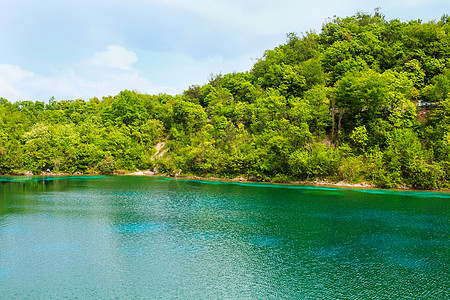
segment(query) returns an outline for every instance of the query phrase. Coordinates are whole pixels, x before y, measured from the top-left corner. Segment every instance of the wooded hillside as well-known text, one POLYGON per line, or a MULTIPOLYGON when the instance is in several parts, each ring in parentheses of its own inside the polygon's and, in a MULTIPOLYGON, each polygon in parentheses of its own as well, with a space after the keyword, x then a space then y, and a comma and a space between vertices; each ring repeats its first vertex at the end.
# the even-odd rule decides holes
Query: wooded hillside
POLYGON ((150 95, 127 91, 100 99, 35 102, 25 101, 12 103, 0 98, 0 174, 40 173, 44 167, 56 172, 108 173, 116 170, 155 169, 166 174, 177 172, 208 177, 234 178, 241 176, 252 180, 298 181, 320 179, 354 182, 366 181, 382 187, 449 188, 450 179, 450 17, 446 15, 434 22, 388 20, 376 9, 374 14, 358 13, 354 16, 329 20, 319 33, 288 34, 286 43, 272 50, 267 50, 248 72, 212 76, 207 84, 190 86, 182 95, 150 95), (155 156, 155 144, 165 141, 164 154, 155 156))

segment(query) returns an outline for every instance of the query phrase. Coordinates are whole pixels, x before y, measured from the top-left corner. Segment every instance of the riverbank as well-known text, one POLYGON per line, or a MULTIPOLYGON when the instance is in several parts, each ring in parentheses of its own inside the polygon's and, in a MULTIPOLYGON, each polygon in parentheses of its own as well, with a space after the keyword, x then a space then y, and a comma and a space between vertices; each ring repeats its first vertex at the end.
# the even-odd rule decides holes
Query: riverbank
POLYGON ((298 181, 262 181, 250 180, 242 177, 242 176, 234 178, 206 177, 187 175, 179 175, 155 174, 149 171, 137 171, 124 174, 117 174, 115 175, 138 176, 142 176, 159 177, 183 180, 215 181, 235 182, 252 183, 271 184, 292 185, 305 186, 332 187, 342 188, 373 189, 383 190, 416 191, 443 192, 450 192, 450 189, 419 189, 407 186, 400 186, 393 188, 389 188, 377 186, 377 185, 365 182, 352 183, 344 181, 334 182, 326 180, 298 181))
MULTIPOLYGON (((289 184, 294 185, 317 186, 331 186, 338 187, 361 188, 374 188, 383 189, 376 185, 369 183, 365 182, 355 183, 350 183, 345 181, 333 182, 326 180, 300 181, 274 181, 276 180, 268 181, 258 181, 247 179, 241 176, 234 178, 205 177, 198 176, 180 175, 179 173, 172 175, 160 174, 156 174, 148 170, 144 171, 137 170, 137 171, 125 174, 131 176, 151 176, 164 177, 189 180, 198 180, 219 181, 242 182, 255 182, 266 183, 289 184)), ((401 187, 398 189, 408 189, 413 190, 412 188, 406 187, 401 187)))
MULTIPOLYGON (((364 188, 388 190, 400 190, 423 191, 425 189, 418 189, 407 186, 401 186, 393 188, 389 188, 381 187, 371 183, 364 182, 352 183, 344 181, 333 182, 326 179, 325 180, 297 181, 279 181, 275 180, 265 181, 259 181, 245 178, 241 176, 234 178, 206 177, 190 175, 181 175, 181 172, 168 175, 169 174, 162 174, 150 171, 151 170, 137 170, 133 172, 128 172, 121 170, 112 174, 106 174, 104 175, 121 176, 141 176, 158 177, 171 178, 183 180, 221 181, 238 182, 250 182, 293 185, 314 186, 332 187, 353 188, 364 188)), ((33 175, 31 172, 26 174, 6 174, 0 176, 77 176, 88 176, 103 175, 97 172, 84 174, 85 173, 76 172, 72 174, 68 173, 64 173, 42 172, 44 173, 33 175)), ((428 191, 435 191, 450 192, 450 189, 436 189, 428 191)))

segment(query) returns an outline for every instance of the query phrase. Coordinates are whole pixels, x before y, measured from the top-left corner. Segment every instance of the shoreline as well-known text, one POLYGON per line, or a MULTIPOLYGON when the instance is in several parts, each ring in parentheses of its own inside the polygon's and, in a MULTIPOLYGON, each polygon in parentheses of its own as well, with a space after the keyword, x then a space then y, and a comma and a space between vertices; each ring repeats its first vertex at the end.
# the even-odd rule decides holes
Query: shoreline
MULTIPOLYGON (((187 175, 173 174, 175 175, 156 174, 148 170, 146 171, 139 171, 132 172, 123 175, 130 176, 147 176, 162 177, 178 179, 193 180, 219 181, 240 182, 266 183, 279 184, 294 185, 317 186, 333 186, 338 187, 361 188, 369 188, 384 189, 372 184, 366 182, 356 183, 355 184, 342 181, 336 183, 325 180, 303 181, 289 181, 285 182, 277 181, 255 181, 244 178, 242 176, 234 178, 207 177, 195 176, 191 175, 187 175)), ((405 187, 406 190, 410 188, 405 187)))
POLYGON ((383 190, 421 192, 450 192, 450 189, 417 189, 406 186, 391 188, 385 188, 365 182, 355 183, 350 183, 345 181, 333 182, 325 180, 303 181, 289 181, 285 182, 279 181, 255 181, 246 179, 241 177, 231 179, 229 178, 207 177, 182 175, 176 176, 161 174, 152 174, 154 175, 141 174, 142 170, 137 172, 135 172, 124 174, 115 174, 113 175, 132 176, 139 176, 158 177, 174 179, 185 180, 214 181, 218 181, 242 183, 274 184, 285 185, 319 187, 326 187, 347 188, 383 190))
POLYGON ((235 182, 250 183, 275 184, 307 186, 333 187, 348 188, 378 189, 383 190, 400 190, 423 191, 442 191, 444 192, 449 190, 428 190, 414 189, 406 186, 394 188, 383 188, 376 185, 364 182, 356 183, 350 183, 345 181, 333 182, 326 180, 300 181, 288 181, 284 182, 280 181, 255 181, 243 178, 243 177, 230 178, 210 177, 206 177, 187 175, 177 175, 155 174, 149 171, 137 171, 129 173, 122 175, 129 176, 137 176, 160 177, 184 180, 192 180, 215 181, 235 182))
POLYGON ((334 182, 326 180, 300 181, 277 181, 273 180, 269 181, 262 181, 250 180, 242 177, 242 176, 234 178, 206 177, 187 175, 174 174, 172 175, 155 173, 148 170, 143 171, 137 170, 137 171, 126 173, 119 173, 107 174, 91 173, 85 174, 78 172, 72 174, 68 173, 44 173, 35 175, 31 174, 15 175, 4 174, 0 176, 35 177, 67 176, 96 176, 100 175, 113 176, 135 176, 158 177, 185 180, 219 181, 232 182, 252 183, 273 184, 308 186, 330 187, 349 188, 368 189, 391 190, 425 191, 450 192, 450 189, 417 189, 406 186, 391 188, 384 188, 367 182, 351 183, 344 181, 334 182))

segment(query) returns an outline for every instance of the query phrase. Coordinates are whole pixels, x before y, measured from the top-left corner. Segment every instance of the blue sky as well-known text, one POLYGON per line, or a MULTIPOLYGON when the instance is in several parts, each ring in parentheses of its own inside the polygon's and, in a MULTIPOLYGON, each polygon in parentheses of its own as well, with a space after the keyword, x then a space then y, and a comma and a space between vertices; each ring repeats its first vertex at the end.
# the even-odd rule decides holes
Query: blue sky
POLYGON ((313 1, 269 0, 77 0, 0 0, 0 96, 12 101, 25 100, 46 101, 53 96, 58 100, 99 97, 117 94, 121 90, 127 89, 152 94, 164 93, 175 94, 180 93, 191 85, 206 83, 212 74, 248 71, 256 59, 261 58, 265 50, 273 48, 285 42, 286 34, 290 32, 302 33, 311 30, 319 32, 326 19, 336 15, 342 17, 353 15, 359 11, 372 13, 375 7, 379 7, 387 19, 397 18, 404 21, 420 18, 424 21, 439 20, 444 13, 450 13, 450 0, 381 0, 377 1, 361 0, 319 0, 313 1))

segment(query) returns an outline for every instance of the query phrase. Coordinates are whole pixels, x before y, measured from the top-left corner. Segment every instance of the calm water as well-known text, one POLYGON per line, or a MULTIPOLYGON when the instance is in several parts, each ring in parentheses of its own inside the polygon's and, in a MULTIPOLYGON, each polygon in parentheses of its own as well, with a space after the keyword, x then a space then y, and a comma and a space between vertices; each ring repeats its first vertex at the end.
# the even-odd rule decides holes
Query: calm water
POLYGON ((448 299, 450 295, 450 193, 356 190, 275 185, 170 180, 161 178, 116 176, 110 177, 21 178, 0 177, 0 299, 59 299, 63 298, 130 299, 154 298, 169 299, 448 299))

